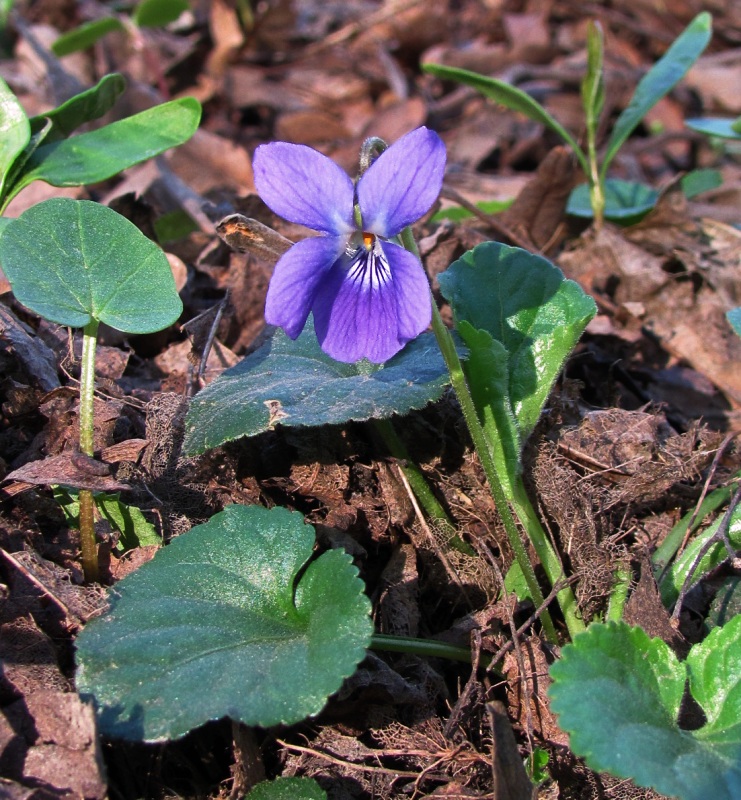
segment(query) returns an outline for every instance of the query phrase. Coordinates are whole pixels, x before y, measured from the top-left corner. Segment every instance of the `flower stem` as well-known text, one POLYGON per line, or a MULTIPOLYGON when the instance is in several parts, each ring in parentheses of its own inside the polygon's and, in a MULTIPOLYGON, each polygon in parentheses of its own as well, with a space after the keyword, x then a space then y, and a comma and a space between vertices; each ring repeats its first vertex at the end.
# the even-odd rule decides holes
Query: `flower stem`
POLYGON ((631 584, 632 575, 629 567, 625 565, 619 565, 615 571, 614 576, 615 580, 609 600, 608 607, 605 616, 605 621, 621 621, 624 609, 627 599, 631 584))
MULTIPOLYGON (((412 654, 423 657, 433 657, 459 661, 469 664, 471 663, 471 653, 469 649, 435 640, 376 633, 372 635, 370 647, 371 649, 412 654)), ((480 663, 483 668, 487 666, 491 658, 482 653, 480 663)), ((493 674, 498 674, 495 670, 493 674)))
MULTIPOLYGON (((528 538, 534 549, 552 586, 556 585, 564 576, 563 565, 544 530, 528 496, 521 477, 514 482, 511 502, 518 518, 528 534, 528 538)), ((585 625, 579 613, 577 601, 570 586, 566 585, 556 594, 571 640, 576 634, 585 631, 585 625)))
POLYGON ((407 480, 415 496, 425 511, 430 521, 434 523, 444 534, 449 545, 467 555, 473 555, 474 551, 461 539, 447 513, 435 496, 422 470, 411 459, 405 444, 398 434, 391 419, 376 419, 375 426, 407 480))
MULTIPOLYGON (((432 327, 450 375, 452 385, 457 397, 475 448, 485 472, 491 493, 503 524, 508 540, 525 580, 535 606, 539 607, 544 603, 544 598, 521 538, 496 469, 495 462, 477 413, 453 339, 443 321, 433 296, 431 294, 432 316, 432 327)), ((558 637, 552 620, 548 611, 544 610, 541 619, 547 638, 553 643, 557 643, 558 637)), ((401 239, 405 248, 419 257, 419 252, 410 229, 406 227, 401 234, 401 239)))
MULTIPOLYGON (((80 385, 79 416, 79 442, 80 452, 91 457, 94 455, 94 396, 95 356, 99 321, 92 319, 83 330, 83 342, 80 385)), ((82 566, 85 580, 87 583, 97 581, 99 576, 97 547, 94 526, 94 503, 92 490, 80 489, 79 494, 79 523, 82 566)))

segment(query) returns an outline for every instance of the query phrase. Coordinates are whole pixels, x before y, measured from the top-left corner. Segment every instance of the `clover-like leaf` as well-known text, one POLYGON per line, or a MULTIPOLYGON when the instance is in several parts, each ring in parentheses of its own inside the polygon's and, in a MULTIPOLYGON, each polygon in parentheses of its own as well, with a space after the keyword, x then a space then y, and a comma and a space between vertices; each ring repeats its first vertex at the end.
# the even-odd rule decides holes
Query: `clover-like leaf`
POLYGON ((364 362, 349 364, 337 362, 320 349, 310 319, 301 335, 294 342, 278 329, 269 341, 234 367, 224 372, 193 399, 186 420, 184 451, 193 455, 235 439, 258 434, 270 429, 277 423, 287 426, 315 426, 388 417, 422 407, 440 397, 448 381, 448 373, 432 334, 424 334, 411 342, 397 355, 384 365, 379 366, 364 362))
POLYGON ((607 771, 681 800, 736 800, 741 791, 741 617, 736 617, 723 628, 716 628, 702 644, 693 646, 686 663, 681 663, 661 639, 650 639, 644 631, 621 623, 593 624, 562 650, 562 657, 550 668, 553 683, 548 693, 562 728, 569 733, 572 750, 596 770, 607 771), (688 671, 691 692, 705 712, 708 721, 701 729, 692 731, 680 729, 677 722, 688 671))
POLYGON ((95 130, 38 147, 29 159, 23 174, 13 188, 14 194, 35 180, 44 181, 54 186, 79 186, 103 181, 134 165, 187 141, 197 129, 200 120, 201 106, 195 98, 185 97, 162 104, 95 130))
POLYGON ((349 555, 334 549, 311 561, 315 533, 299 513, 280 508, 233 505, 160 549, 154 559, 115 585, 107 614, 87 624, 77 639, 77 688, 81 694, 95 696, 101 731, 111 737, 151 741, 177 738, 210 720, 228 717, 249 726, 292 724, 318 712, 363 657, 371 637, 370 605, 349 555))
POLYGON ((111 209, 96 203, 65 198, 54 198, 33 206, 6 225, 0 238, 0 263, 18 300, 34 312, 53 322, 72 327, 84 327, 94 319, 128 333, 147 333, 163 329, 177 320, 182 310, 171 269, 163 251, 140 232, 135 225, 111 209))
MULTIPOLYGON (((465 254, 438 277, 441 291, 451 305, 457 324, 464 320, 477 330, 487 331, 495 341, 501 343, 508 354, 509 398, 523 444, 533 430, 553 384, 564 362, 597 309, 595 303, 575 282, 565 279, 561 271, 545 259, 520 249, 493 242, 484 242, 465 254)), ((475 371, 468 376, 476 403, 479 407, 488 402, 487 397, 489 378, 479 381, 475 371)))

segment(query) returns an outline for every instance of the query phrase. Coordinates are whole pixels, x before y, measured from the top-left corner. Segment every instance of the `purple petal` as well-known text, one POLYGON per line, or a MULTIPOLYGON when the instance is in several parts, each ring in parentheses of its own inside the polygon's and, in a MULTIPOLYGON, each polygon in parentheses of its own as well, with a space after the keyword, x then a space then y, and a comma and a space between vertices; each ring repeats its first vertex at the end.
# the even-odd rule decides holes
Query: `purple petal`
POLYGON ((344 171, 326 156, 307 146, 282 142, 275 142, 257 147, 253 160, 253 168, 255 185, 260 196, 273 212, 291 222, 298 223, 315 230, 337 235, 346 235, 354 229, 353 210, 354 192, 353 183, 344 171))
POLYGON ((428 283, 422 266, 414 256, 398 246, 376 241, 370 254, 362 248, 350 264, 346 258, 339 260, 317 290, 313 307, 316 333, 323 350, 337 361, 352 362, 365 358, 375 363, 383 363, 392 357, 410 340, 416 337, 428 326, 431 316, 431 302, 428 283))
POLYGON ((404 136, 380 155, 359 181, 357 189, 364 229, 385 238, 395 236, 405 227, 413 223, 428 211, 439 195, 442 186, 446 157, 445 146, 438 135, 425 127, 421 127, 404 136))
POLYGON ((302 240, 291 247, 280 259, 277 263, 268 288, 265 307, 265 319, 267 323, 282 327, 288 336, 293 339, 297 338, 303 329, 314 302, 317 289, 321 282, 327 280, 327 274, 344 250, 346 242, 345 237, 320 236, 302 240))

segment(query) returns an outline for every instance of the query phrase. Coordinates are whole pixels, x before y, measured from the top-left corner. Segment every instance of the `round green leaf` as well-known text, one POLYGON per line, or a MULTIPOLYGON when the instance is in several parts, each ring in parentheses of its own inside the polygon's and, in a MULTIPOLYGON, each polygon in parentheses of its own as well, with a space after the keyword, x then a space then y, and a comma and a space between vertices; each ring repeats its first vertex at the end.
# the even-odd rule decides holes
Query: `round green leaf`
POLYGON ((279 778, 273 781, 264 781, 253 788, 244 800, 326 800, 327 796, 314 779, 299 777, 279 778))
POLYGON ((320 349, 310 319, 301 335, 294 342, 278 329, 272 339, 237 365, 222 374, 192 400, 186 420, 184 452, 195 454, 244 436, 252 436, 270 429, 277 423, 286 426, 315 426, 389 417, 395 413, 404 414, 439 398, 448 382, 448 373, 432 334, 424 334, 408 344, 400 353, 384 365, 379 366, 364 362, 347 364, 335 361, 320 349))
POLYGON ((688 671, 661 639, 650 639, 644 631, 621 623, 593 624, 562 650, 562 657, 549 670, 554 682, 549 691, 552 708, 558 716, 560 726, 570 734, 571 749, 594 770, 607 771, 681 800, 734 800, 741 795, 741 745, 738 720, 741 655, 739 648, 741 625, 708 641, 707 647, 693 648, 687 663, 690 668, 691 690, 706 710, 714 707, 699 688, 702 683, 723 707, 732 698, 722 721, 730 726, 724 732, 709 724, 698 731, 683 731, 676 725, 688 671), (706 653, 716 652, 709 667, 706 653))
MULTIPOLYGON (((656 205, 659 195, 656 190, 644 184, 616 179, 608 179, 605 183, 605 206, 604 215, 606 219, 626 225, 633 224, 637 222, 656 205)), ((588 184, 580 184, 572 192, 569 198, 566 210, 569 215, 585 218, 590 218, 594 216, 590 201, 589 188, 588 184)))
POLYGON ((707 135, 730 139, 741 140, 741 132, 734 127, 738 124, 738 119, 712 118, 693 118, 685 121, 686 125, 693 130, 707 135))
POLYGON ((321 710, 330 694, 335 692, 365 654, 372 632, 369 601, 348 554, 333 549, 306 565, 312 554, 315 534, 300 514, 284 509, 234 505, 171 542, 150 562, 114 586, 109 613, 87 624, 77 640, 77 690, 96 699, 101 730, 111 737, 152 741, 177 738, 208 721, 227 716, 246 725, 268 726, 294 723, 321 710))
POLYGON ((7 224, 0 238, 0 263, 18 300, 34 312, 51 321, 71 327, 83 327, 94 319, 124 332, 140 334, 161 330, 176 321, 182 310, 169 264, 162 250, 145 236, 129 221, 111 209, 96 203, 65 198, 54 198, 35 205, 7 224))
MULTIPOLYGON (((508 392, 511 408, 504 411, 515 415, 523 443, 533 430, 553 384, 564 362, 597 309, 595 303, 575 282, 565 279, 561 271, 545 259, 524 250, 492 242, 477 245, 438 277, 442 293, 451 304, 456 321, 466 321, 477 330, 487 331, 493 339, 503 345, 508 355, 508 392)), ((490 391, 489 381, 481 370, 470 372, 471 388, 477 405, 482 406, 501 395, 501 391, 490 391)))

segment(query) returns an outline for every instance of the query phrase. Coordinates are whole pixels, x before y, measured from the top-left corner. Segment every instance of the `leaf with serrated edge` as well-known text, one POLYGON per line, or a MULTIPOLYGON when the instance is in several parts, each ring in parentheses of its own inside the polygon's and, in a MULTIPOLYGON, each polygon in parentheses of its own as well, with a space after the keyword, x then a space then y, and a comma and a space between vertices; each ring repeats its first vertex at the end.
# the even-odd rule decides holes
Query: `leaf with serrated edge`
POLYGON ((596 312, 596 304, 575 282, 565 279, 561 271, 545 259, 521 249, 487 241, 477 246, 451 265, 438 279, 443 295, 451 304, 456 321, 465 320, 476 329, 485 330, 506 349, 509 357, 509 395, 523 444, 535 426, 552 386, 565 360, 578 340, 588 322, 596 312))
POLYGON ((363 657, 371 638, 370 604, 350 557, 342 550, 331 550, 308 564, 314 545, 314 532, 299 513, 284 509, 234 505, 177 538, 131 575, 116 584, 108 613, 86 625, 77 640, 77 688, 81 694, 95 696, 102 733, 117 738, 154 741, 177 738, 210 720, 227 717, 246 725, 267 726, 295 723, 318 712, 363 657))
POLYGON ((320 349, 310 319, 301 335, 294 342, 281 331, 276 331, 272 339, 237 365, 222 374, 192 400, 186 420, 184 452, 199 453, 231 440, 264 432, 278 423, 284 426, 315 426, 388 417, 421 408, 440 397, 448 381, 448 374, 433 335, 426 333, 411 342, 391 360, 381 367, 362 362, 347 364, 335 361, 320 349))
MULTIPOLYGON (((563 649, 561 658, 551 668, 552 685, 549 690, 552 708, 558 716, 560 726, 569 733, 571 748, 593 769, 612 773, 681 800, 737 800, 741 787, 741 745, 736 724, 728 742, 715 730, 684 731, 678 727, 677 720, 686 682, 687 668, 698 675, 691 684, 693 692, 703 681, 709 694, 722 695, 727 687, 736 693, 730 709, 732 722, 737 723, 739 673, 739 626, 732 630, 718 629, 717 637, 709 642, 709 649, 735 651, 731 656, 707 659, 701 649, 696 655, 692 649, 685 666, 661 639, 650 639, 643 630, 620 623, 594 624, 563 649), (699 677, 709 660, 713 661, 710 671, 699 677)), ((710 709, 713 704, 701 692, 698 699, 710 709)))

